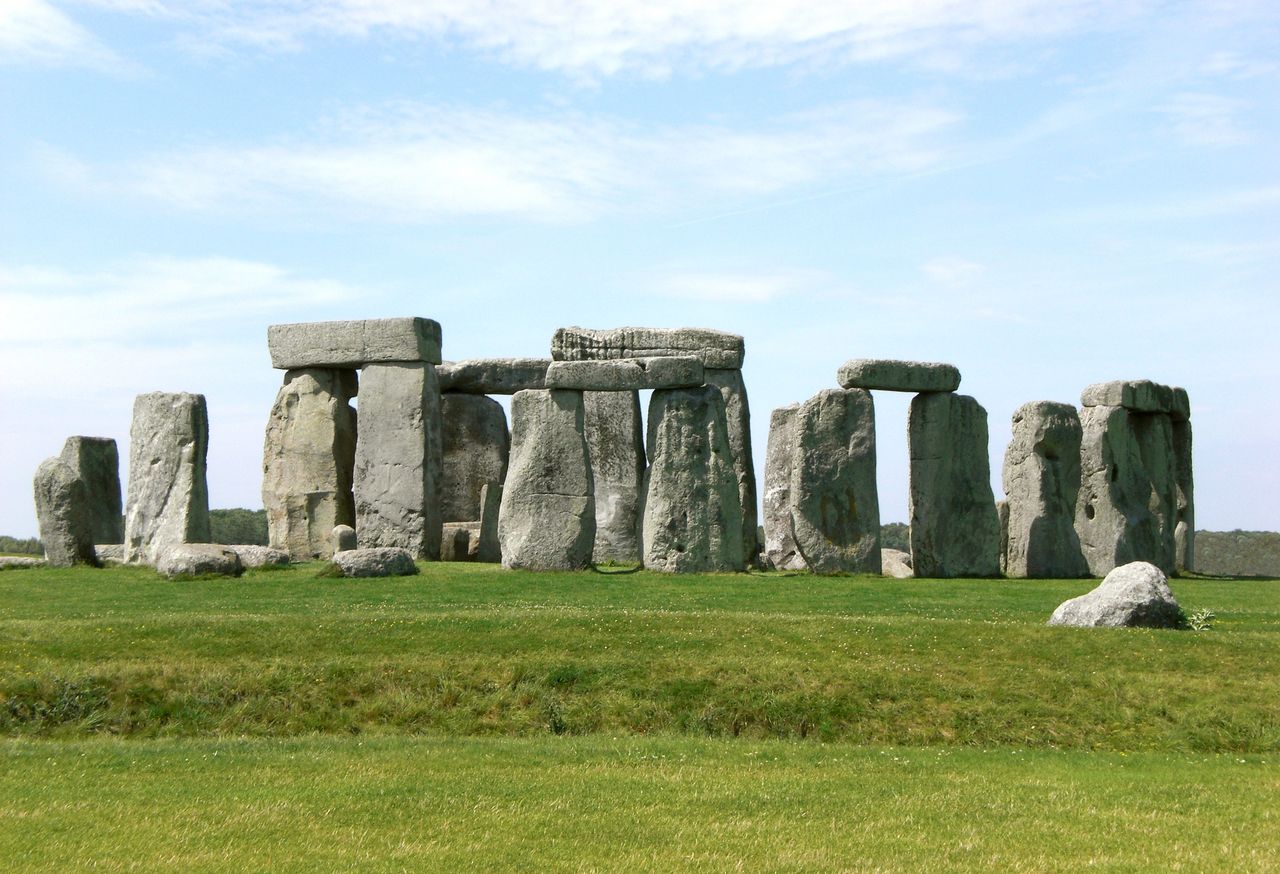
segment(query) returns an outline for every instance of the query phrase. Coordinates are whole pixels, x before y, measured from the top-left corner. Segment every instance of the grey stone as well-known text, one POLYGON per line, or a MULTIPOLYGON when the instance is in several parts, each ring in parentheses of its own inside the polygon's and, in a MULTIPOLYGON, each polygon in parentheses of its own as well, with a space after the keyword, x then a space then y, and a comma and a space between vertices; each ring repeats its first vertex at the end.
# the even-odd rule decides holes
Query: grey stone
POLYGON ((763 545, 756 534, 759 526, 755 469, 752 448, 749 403, 741 370, 708 368, 705 372, 707 383, 719 388, 725 403, 730 449, 738 485, 739 499, 743 520, 744 562, 750 566, 757 566, 759 554, 763 545))
POLYGON ((522 390, 546 388, 546 373, 552 359, 544 358, 484 358, 443 362, 437 369, 442 393, 461 393, 491 395, 510 395, 522 390))
POLYGON ((48 458, 38 466, 34 479, 34 494, 40 537, 44 547, 46 560, 50 566, 67 567, 77 564, 98 565, 93 539, 93 521, 89 503, 88 491, 83 480, 76 476, 73 468, 60 458, 48 458))
POLYGON ((1088 593, 1064 602, 1056 608, 1047 624, 1055 626, 1100 627, 1142 627, 1165 628, 1177 627, 1181 620, 1181 612, 1163 572, 1150 563, 1137 561, 1113 569, 1097 587, 1088 593))
POLYGON ((503 567, 536 570, 583 569, 590 564, 595 536, 594 486, 584 430, 584 404, 581 392, 557 390, 531 390, 517 393, 512 400, 512 446, 510 463, 501 498, 498 532, 503 567))
POLYGON ((1173 387, 1171 390, 1171 403, 1170 414, 1174 423, 1189 421, 1191 416, 1189 397, 1187 389, 1179 387, 1173 387))
POLYGON ((827 389, 805 402, 796 413, 790 494, 792 527, 795 544, 806 565, 815 573, 881 573, 880 523, 876 477, 875 407, 869 391, 827 389))
POLYGON ((441 561, 452 562, 462 562, 474 560, 474 550, 478 541, 480 522, 446 522, 443 527, 441 554, 441 561))
POLYGON ((628 391, 701 386, 705 383, 702 361, 692 356, 674 356, 604 360, 568 361, 553 361, 546 371, 547 388, 593 391, 628 391))
POLYGON ((272 325, 268 329, 268 347, 275 369, 326 368, 355 369, 371 363, 402 362, 422 362, 436 364, 441 362, 441 332, 439 323, 429 319, 412 317, 370 320, 316 322, 272 325))
POLYGON ((645 502, 642 512, 642 555, 645 568, 664 572, 687 573, 740 571, 745 569, 741 510, 729 439, 723 395, 714 385, 695 388, 658 390, 652 394, 648 419, 647 452, 651 464, 645 476, 645 502))
POLYGON ((1009 509, 1008 502, 1004 500, 997 500, 996 508, 1000 526, 1000 538, 999 565, 1001 574, 1007 574, 1007 558, 1009 543, 1009 509))
POLYGON ((281 567, 286 567, 290 564, 291 556, 287 551, 266 546, 247 544, 236 544, 225 547, 235 552, 244 568, 281 567))
POLYGON ((414 575, 419 573, 413 554, 407 549, 396 547, 374 547, 342 551, 334 554, 332 558, 333 563, 339 567, 346 578, 361 578, 414 575))
POLYGON ((330 537, 331 550, 329 554, 340 551, 349 551, 357 548, 358 543, 355 529, 351 525, 340 524, 333 527, 330 537))
POLYGON ((1076 502, 1080 488, 1081 422, 1075 406, 1047 401, 1026 403, 1015 411, 1012 418, 1012 438, 1005 455, 1002 475, 1006 501, 1007 520, 1004 525, 1003 570, 1009 577, 1068 578, 1086 576, 1089 572, 1074 525, 1076 502))
POLYGON ((159 549, 181 543, 208 543, 210 535, 206 462, 208 444, 208 415, 204 396, 199 394, 155 392, 136 396, 133 412, 124 540, 126 561, 154 564, 159 549))
POLYGON ((921 393, 912 400, 909 413, 908 439, 910 462, 909 488, 910 538, 913 567, 918 578, 995 576, 999 574, 1000 523, 990 482, 987 417, 985 410, 972 397, 946 393, 921 393))
POLYGON ((742 367, 745 351, 744 342, 741 336, 708 329, 690 328, 665 329, 661 328, 627 327, 603 330, 569 327, 557 329, 551 343, 552 358, 557 361, 574 361, 694 355, 708 368, 738 369, 742 367))
POLYGON ((266 511, 270 544, 299 561, 330 557, 333 550, 330 534, 335 526, 354 524, 353 473, 357 439, 357 418, 349 400, 356 394, 356 376, 353 371, 319 368, 288 370, 269 416, 264 439, 262 500, 266 511))
POLYGON ((119 564, 124 562, 124 547, 122 543, 117 544, 95 544, 95 553, 99 562, 103 563, 110 562, 119 564))
POLYGON ((914 577, 914 572, 911 566, 911 558, 909 554, 900 550, 892 549, 881 549, 881 575, 901 579, 914 577))
POLYGON ((487 563, 497 563, 501 561, 501 551, 498 533, 498 526, 503 488, 498 482, 491 482, 481 488, 481 509, 479 530, 475 547, 475 561, 487 563))
POLYGON ((240 558, 235 549, 225 545, 205 543, 171 543, 160 547, 156 552, 155 565, 156 571, 167 577, 215 575, 226 576, 240 576, 244 569, 240 558))
POLYGON ((48 566, 46 560, 32 557, 18 556, 0 556, 0 570, 13 569, 23 569, 48 566))
POLYGON ((1081 405, 1085 407, 1106 406, 1119 406, 1136 412, 1157 413, 1170 413, 1174 407, 1175 390, 1171 387, 1146 380, 1134 380, 1130 381, 1114 381, 1090 385, 1083 390, 1081 397, 1081 405))
POLYGON ((1192 453, 1192 427, 1189 418, 1181 418, 1172 417, 1171 426, 1174 457, 1176 514, 1174 534, 1175 548, 1174 572, 1191 571, 1195 569, 1195 536, 1194 483, 1192 453))
POLYGON ((96 543, 122 543, 124 537, 122 496, 117 445, 115 439, 99 437, 72 436, 65 441, 60 457, 85 484, 93 537, 96 543))
POLYGON ((596 526, 593 558, 595 562, 635 563, 640 561, 639 514, 646 463, 639 397, 636 392, 604 392, 584 391, 584 426, 593 476, 596 526))
POLYGON ((796 546, 792 527, 791 508, 791 484, 794 456, 795 421, 800 408, 798 403, 774 409, 771 415, 764 474, 763 517, 765 562, 767 567, 776 570, 800 570, 807 567, 796 546))
POLYGON ((441 400, 433 365, 424 363, 371 364, 361 371, 360 422, 355 463, 355 501, 357 537, 362 548, 399 547, 420 559, 435 560, 439 558, 442 532, 440 496, 442 479, 442 433, 441 400))
POLYGON ((442 520, 447 522, 480 520, 480 492, 487 482, 503 482, 509 460, 510 440, 505 412, 498 402, 482 395, 460 394, 445 394, 441 396, 442 440, 442 482, 440 500, 442 520))
POLYGON ((906 392, 953 392, 958 389, 961 379, 958 369, 951 364, 907 361, 885 359, 853 359, 844 363, 837 371, 837 382, 844 389, 886 390, 906 392))

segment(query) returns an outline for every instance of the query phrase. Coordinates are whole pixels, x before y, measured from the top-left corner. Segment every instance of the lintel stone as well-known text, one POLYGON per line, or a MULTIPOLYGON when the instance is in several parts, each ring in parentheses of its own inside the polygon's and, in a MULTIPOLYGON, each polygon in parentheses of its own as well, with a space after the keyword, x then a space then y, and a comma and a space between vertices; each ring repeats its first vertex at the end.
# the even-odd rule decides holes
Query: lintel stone
POLYGON ((268 344, 273 368, 284 370, 317 367, 343 369, 356 369, 368 363, 409 362, 441 363, 441 327, 435 320, 418 317, 402 317, 388 319, 295 323, 268 326, 268 344))
MULTIPOLYGON (((1083 390, 1080 404, 1085 407, 1108 406, 1121 407, 1135 412, 1150 413, 1171 413, 1179 407, 1186 395, 1185 391, 1146 380, 1120 380, 1090 385, 1083 390)), ((1189 405, 1185 411, 1189 417, 1189 405)))
POLYGON ((853 359, 846 362, 837 370, 837 383, 844 389, 886 390, 917 393, 928 392, 953 392, 958 389, 961 379, 960 371, 951 364, 882 359, 853 359))
POLYGON ((551 360, 546 358, 515 357, 511 358, 481 358, 442 363, 436 370, 442 393, 480 394, 488 395, 512 395, 521 390, 537 390, 546 388, 546 373, 551 360))
POLYGON ((580 361, 654 357, 696 356, 706 368, 741 369, 745 355, 745 344, 742 336, 710 329, 623 327, 607 330, 567 327, 558 329, 553 336, 551 344, 552 357, 557 361, 580 361))
POLYGON ((600 361, 555 361, 546 369, 547 388, 595 391, 626 391, 696 387, 705 384, 704 367, 696 356, 634 358, 600 361))

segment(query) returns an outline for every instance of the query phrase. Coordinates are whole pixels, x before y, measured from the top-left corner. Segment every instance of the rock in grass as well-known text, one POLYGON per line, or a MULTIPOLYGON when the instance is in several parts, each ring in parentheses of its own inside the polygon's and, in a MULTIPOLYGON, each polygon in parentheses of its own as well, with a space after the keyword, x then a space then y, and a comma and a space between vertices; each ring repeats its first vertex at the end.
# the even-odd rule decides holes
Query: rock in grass
POLYGON ((881 548, 881 575, 897 578, 911 578, 915 576, 911 564, 911 556, 904 551, 888 548, 881 548))
POLYGON ((39 567, 43 567, 47 564, 45 560, 33 557, 5 556, 0 556, 0 570, 11 569, 39 567))
POLYGON ((179 543, 160 548, 157 555, 155 565, 157 571, 166 577, 212 575, 239 576, 244 569, 239 556, 234 548, 219 544, 197 543, 179 543))
POLYGON ((34 479, 34 495, 41 540, 49 565, 67 567, 77 564, 98 565, 94 549, 92 520, 87 489, 84 482, 66 462, 57 457, 47 459, 38 466, 34 479))
POLYGON ((1137 561, 1116 568, 1109 573, 1098 587, 1086 594, 1062 603, 1053 613, 1047 624, 1083 627, 1143 627, 1164 628, 1177 627, 1181 620, 1181 611, 1169 587, 1165 574, 1156 566, 1147 562, 1137 561))
POLYGON ((330 537, 332 548, 332 552, 347 551, 357 549, 357 536, 354 528, 348 525, 341 524, 335 526, 332 530, 330 537))
POLYGON ((258 545, 229 545, 227 548, 236 552, 242 564, 246 568, 277 567, 287 567, 290 562, 290 554, 284 550, 258 545))
POLYGON ((419 572, 413 556, 407 549, 396 547, 379 547, 336 552, 331 560, 342 570, 343 576, 359 578, 414 575, 419 572))

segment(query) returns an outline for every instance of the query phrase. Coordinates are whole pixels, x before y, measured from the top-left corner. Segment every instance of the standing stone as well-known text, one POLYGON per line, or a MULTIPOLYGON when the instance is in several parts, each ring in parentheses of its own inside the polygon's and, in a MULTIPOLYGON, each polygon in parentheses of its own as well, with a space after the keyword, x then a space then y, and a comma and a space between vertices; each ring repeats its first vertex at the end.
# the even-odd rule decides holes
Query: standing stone
POLYGON ((136 396, 132 418, 128 492, 125 517, 125 561, 153 564, 159 551, 173 544, 209 542, 210 534, 206 464, 208 441, 208 418, 205 397, 199 394, 155 392, 136 396))
POLYGON ((345 524, 339 524, 333 528, 330 536, 331 554, 338 552, 356 549, 358 544, 355 530, 352 526, 345 524))
POLYGON ((758 541, 757 491, 751 437, 749 404, 741 369, 707 369, 703 372, 708 384, 719 388, 725 403, 730 449, 737 483, 743 522, 744 563, 751 566, 756 564, 761 545, 758 541))
POLYGON ((441 402, 434 366, 426 362, 368 364, 361 372, 360 430, 355 459, 355 503, 357 535, 361 549, 401 548, 418 558, 436 561, 440 554, 442 531, 440 489, 442 477, 441 402))
POLYGON ((93 521, 87 488, 83 480, 77 476, 71 466, 60 458, 49 458, 40 464, 34 478, 34 495, 40 536, 48 564, 52 566, 67 567, 77 564, 99 565, 94 546, 93 521))
POLYGON ((583 393, 585 432, 593 474, 596 528, 593 556, 595 562, 634 563, 640 561, 639 512, 645 467, 645 452, 638 392, 587 391, 583 393))
POLYGON ((999 575, 1000 524, 990 482, 987 413, 972 397, 946 393, 922 393, 913 398, 909 410, 910 502, 910 539, 914 573, 918 578, 977 577, 999 575))
POLYGON ((799 403, 774 409, 771 415, 764 475, 763 515, 765 562, 768 568, 776 570, 800 570, 807 567, 796 546, 792 528, 791 509, 791 482, 794 454, 794 434, 796 417, 800 409, 799 403))
POLYGON ((266 512, 270 546, 286 551, 294 561, 328 559, 334 551, 331 534, 335 526, 354 524, 353 474, 357 437, 356 413, 349 403, 356 392, 356 373, 345 370, 310 368, 287 371, 268 419, 264 447, 262 499, 266 512))
POLYGON ((543 390, 520 391, 512 399, 512 443, 510 463, 501 498, 498 532, 503 567, 536 570, 583 569, 590 564, 595 536, 595 511, 591 467, 584 432, 584 405, 581 391, 543 390))
POLYGON ((503 487, 500 483, 491 482, 483 486, 481 492, 481 506, 479 534, 475 552, 475 561, 495 564, 501 561, 501 551, 498 532, 498 527, 503 487))
POLYGON ((463 394, 444 394, 441 398, 443 472, 440 502, 443 522, 476 521, 481 518, 481 490, 488 482, 501 482, 505 479, 509 457, 510 441, 505 412, 498 402, 483 395, 463 394))
POLYGON ((1176 521, 1174 534, 1175 544, 1175 572, 1195 570, 1194 480, 1192 462, 1192 428, 1189 419, 1175 414, 1171 421, 1176 477, 1176 521))
POLYGON ((60 457, 84 483, 94 542, 102 544, 120 544, 124 541, 122 499, 117 445, 115 439, 98 437, 72 436, 65 441, 60 457))
POLYGON ((1015 411, 1012 418, 1013 436, 1005 455, 1002 475, 1005 494, 1004 571, 1010 577, 1051 578, 1085 577, 1089 571, 1074 527, 1076 502, 1080 487, 1080 459, 1081 425, 1075 406, 1041 400, 1025 404, 1015 411))
POLYGON ((642 520, 642 553, 645 567, 663 572, 690 573, 744 570, 742 515, 722 393, 711 385, 695 388, 660 390, 653 392, 649 409, 647 448, 650 464, 645 479, 645 503, 642 520))
POLYGON ((859 389, 827 389, 805 402, 795 414, 793 455, 790 491, 792 528, 795 544, 805 564, 816 573, 881 573, 880 524, 876 478, 875 408, 869 391, 859 389))

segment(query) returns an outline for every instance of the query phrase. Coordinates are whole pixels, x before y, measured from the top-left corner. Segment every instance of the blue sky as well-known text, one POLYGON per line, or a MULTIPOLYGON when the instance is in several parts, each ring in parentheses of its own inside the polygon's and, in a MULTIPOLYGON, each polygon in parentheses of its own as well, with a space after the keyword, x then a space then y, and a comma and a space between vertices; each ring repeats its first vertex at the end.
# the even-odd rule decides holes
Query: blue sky
MULTIPOLYGON (((132 397, 154 389, 204 392, 211 411, 211 505, 260 507, 261 435, 281 375, 269 367, 265 326, 278 322, 422 314, 442 323, 446 358, 545 354, 556 326, 707 326, 744 334, 757 466, 762 468, 770 410, 834 386, 836 367, 853 356, 951 361, 989 414, 995 491, 1013 409, 1029 400, 1075 401, 1089 382, 1140 377, 1187 387, 1193 401, 1198 527, 1280 529, 1280 409, 1276 347, 1280 302, 1280 7, 1266 2, 889 2, 461 0, 246 0, 0 0, 0 534, 34 535, 31 474, 72 433, 115 437, 126 453, 132 397)), ((906 396, 877 394, 882 519, 906 521, 906 396)))

